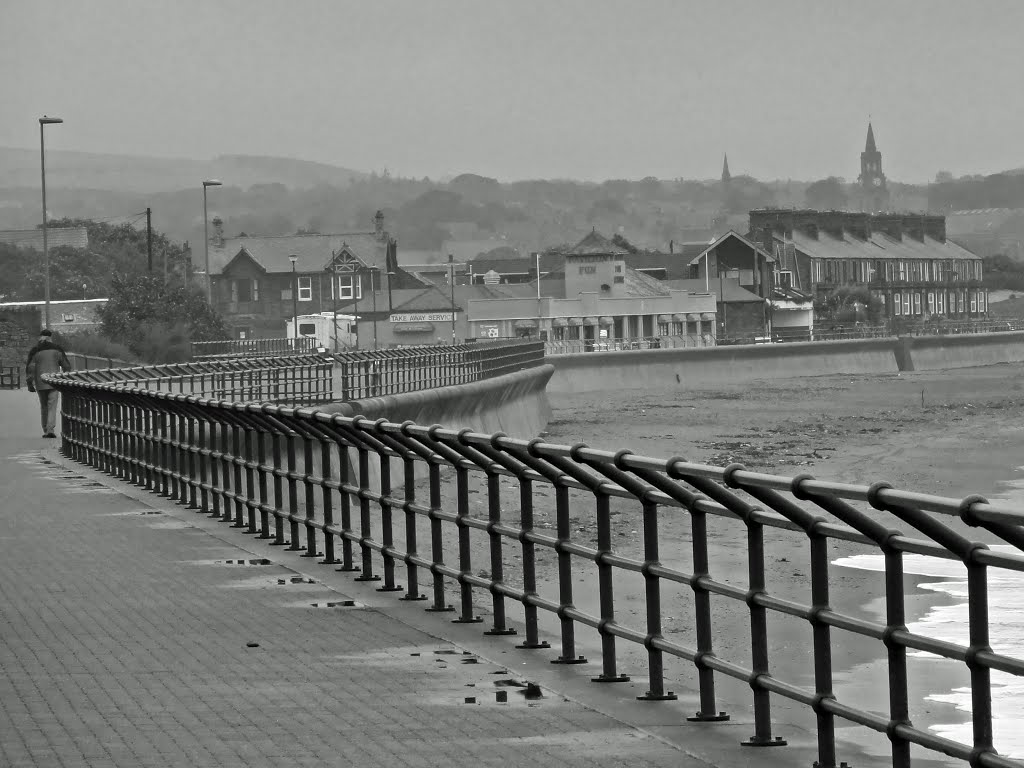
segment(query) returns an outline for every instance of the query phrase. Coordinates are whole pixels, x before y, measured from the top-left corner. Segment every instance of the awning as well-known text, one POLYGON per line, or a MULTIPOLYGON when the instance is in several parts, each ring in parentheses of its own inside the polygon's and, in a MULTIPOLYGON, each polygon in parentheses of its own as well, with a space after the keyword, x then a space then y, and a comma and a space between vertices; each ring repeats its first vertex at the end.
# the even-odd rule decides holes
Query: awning
POLYGON ((594 317, 587 317, 583 319, 583 324, 587 326, 598 326, 598 319, 594 317))
POLYGON ((393 333, 426 333, 434 331, 434 324, 429 322, 404 322, 394 324, 393 333))
POLYGON ((514 329, 533 329, 537 328, 537 321, 532 319, 522 319, 514 321, 514 329))
POLYGON ((658 323, 665 325, 669 324, 673 322, 673 316, 666 314, 662 314, 658 316, 658 323))
POLYGON ((610 326, 614 325, 614 318, 607 316, 601 316, 598 323, 602 326, 610 326))
POLYGON ((569 324, 567 318, 557 317, 552 319, 552 323, 553 327, 565 327, 569 324))
POLYGON ((687 322, 689 315, 682 313, 676 313, 672 315, 672 317, 674 322, 681 323, 687 322))
POLYGON ((583 319, 578 317, 569 317, 568 320, 568 326, 579 326, 583 325, 583 319))
POLYGON ((702 313, 700 316, 701 319, 705 321, 710 321, 715 320, 715 313, 702 313))
POLYGON ((699 322, 701 319, 701 313, 686 313, 686 320, 689 322, 699 322))

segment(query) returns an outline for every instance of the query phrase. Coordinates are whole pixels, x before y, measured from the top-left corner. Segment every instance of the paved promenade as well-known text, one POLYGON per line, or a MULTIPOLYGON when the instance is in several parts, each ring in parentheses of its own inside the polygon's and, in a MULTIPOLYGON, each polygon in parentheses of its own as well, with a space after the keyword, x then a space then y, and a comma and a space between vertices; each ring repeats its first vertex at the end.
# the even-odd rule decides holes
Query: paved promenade
POLYGON ((788 749, 752 750, 738 746, 753 730, 745 714, 730 723, 697 726, 684 722, 693 702, 640 703, 644 682, 601 687, 586 682, 598 668, 551 666, 552 651, 517 651, 514 638, 483 638, 481 626, 453 625, 450 615, 425 613, 422 603, 404 602, 294 552, 288 552, 59 457, 54 441, 40 440, 35 397, 24 392, 0 392, 0 755, 4 767, 269 766, 674 766, 810 765, 809 741, 788 749), (540 698, 525 696, 527 681, 540 684, 540 698))

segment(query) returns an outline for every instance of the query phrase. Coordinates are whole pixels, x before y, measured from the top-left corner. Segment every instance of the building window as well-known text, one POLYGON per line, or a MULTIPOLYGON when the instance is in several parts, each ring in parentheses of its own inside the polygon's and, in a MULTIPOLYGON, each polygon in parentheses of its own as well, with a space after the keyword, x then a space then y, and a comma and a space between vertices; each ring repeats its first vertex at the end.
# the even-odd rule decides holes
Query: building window
POLYGON ((972 314, 976 314, 978 311, 977 294, 972 292, 971 297, 970 306, 970 310, 972 314))
POLYGON ((232 281, 231 290, 231 299, 233 303, 244 302, 255 302, 259 301, 259 281, 254 279, 240 279, 232 281))
POLYGON ((987 311, 987 295, 983 292, 978 293, 978 304, 979 312, 983 313, 987 311))
POLYGON ((936 295, 936 312, 941 315, 945 313, 944 291, 939 290, 936 295))
POLYGON ((902 314, 902 306, 901 297, 899 293, 893 294, 893 313, 898 316, 902 314))
POLYGON ((596 274, 596 266, 592 265, 585 265, 579 267, 579 274, 583 275, 586 274, 596 274))
POLYGON ((935 292, 930 292, 927 294, 928 314, 935 314, 936 309, 935 296, 935 292))
POLYGON ((618 264, 617 264, 614 271, 617 273, 622 273, 623 271, 623 266, 618 264))
POLYGON ((792 271, 781 271, 777 273, 778 278, 778 285, 784 287, 788 288, 792 287, 792 271))
POLYGON ((312 277, 308 276, 301 276, 297 278, 298 280, 298 301, 312 301, 312 277))
POLYGON ((348 274, 346 275, 336 275, 336 280, 332 280, 332 299, 336 297, 340 299, 362 299, 361 276, 357 275, 348 274))
POLYGON ((624 276, 618 275, 617 275, 613 277, 613 282, 619 284, 624 284, 624 276))
POLYGON ((920 315, 922 311, 921 298, 921 294, 916 292, 913 294, 914 310, 914 314, 920 315))
POLYGON ((907 277, 907 266, 905 261, 898 261, 898 268, 899 271, 898 275, 898 279, 902 282, 906 281, 907 277))

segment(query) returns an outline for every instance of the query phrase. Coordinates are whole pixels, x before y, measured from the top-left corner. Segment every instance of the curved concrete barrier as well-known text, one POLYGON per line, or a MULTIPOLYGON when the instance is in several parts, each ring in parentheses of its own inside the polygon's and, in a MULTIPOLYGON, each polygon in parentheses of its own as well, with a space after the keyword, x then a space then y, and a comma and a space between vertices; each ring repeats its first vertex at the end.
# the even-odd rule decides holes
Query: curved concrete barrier
POLYGON ((482 432, 503 431, 518 437, 532 437, 543 431, 551 417, 551 410, 547 398, 547 385, 555 370, 552 365, 547 364, 514 373, 477 382, 322 406, 317 409, 346 416, 364 416, 374 420, 382 418, 399 423, 409 419, 421 425, 440 424, 450 428, 467 428, 482 432))
POLYGON ((780 378, 838 373, 894 373, 899 371, 893 338, 852 340, 631 351, 583 353, 548 358, 556 369, 548 388, 551 393, 575 393, 616 389, 639 389, 678 385, 684 387, 715 385, 740 379, 780 378))

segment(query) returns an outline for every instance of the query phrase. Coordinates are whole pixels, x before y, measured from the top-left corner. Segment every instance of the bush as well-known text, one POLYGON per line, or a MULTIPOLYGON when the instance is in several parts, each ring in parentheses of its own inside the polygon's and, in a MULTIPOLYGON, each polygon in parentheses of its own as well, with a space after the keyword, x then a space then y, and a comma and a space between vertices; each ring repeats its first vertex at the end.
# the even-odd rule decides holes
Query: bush
POLYGON ((147 363, 162 364, 187 362, 190 358, 191 353, 189 329, 184 322, 172 323, 149 321, 141 324, 137 330, 132 346, 147 363))

